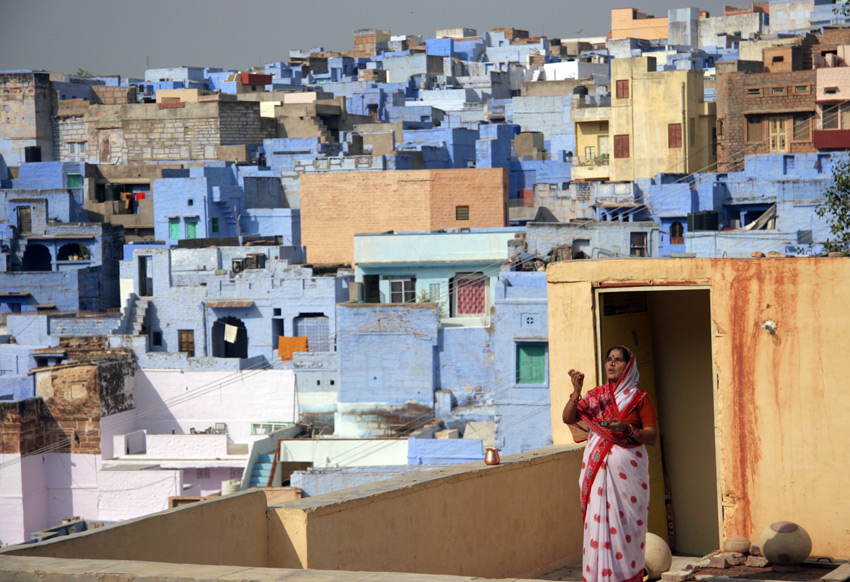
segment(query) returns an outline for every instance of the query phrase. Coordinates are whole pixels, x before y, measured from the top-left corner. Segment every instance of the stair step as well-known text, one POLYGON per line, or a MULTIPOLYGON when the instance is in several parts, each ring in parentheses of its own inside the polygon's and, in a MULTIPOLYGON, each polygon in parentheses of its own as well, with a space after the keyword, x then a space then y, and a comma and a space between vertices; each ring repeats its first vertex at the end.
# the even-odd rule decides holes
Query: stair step
POLYGON ((274 454, 259 454, 257 458, 257 463, 270 463, 274 462, 274 454))

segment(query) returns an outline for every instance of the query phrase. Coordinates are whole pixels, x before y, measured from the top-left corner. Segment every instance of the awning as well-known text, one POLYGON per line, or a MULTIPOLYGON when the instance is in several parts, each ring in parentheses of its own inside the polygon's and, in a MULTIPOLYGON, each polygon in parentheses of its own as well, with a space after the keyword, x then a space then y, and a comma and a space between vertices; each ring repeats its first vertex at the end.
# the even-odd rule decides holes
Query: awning
POLYGON ((254 306, 254 300, 218 300, 216 301, 211 301, 206 303, 206 307, 211 308, 246 308, 254 306))
POLYGON ((30 292, 4 291, 0 291, 0 297, 25 297, 30 295, 30 292))

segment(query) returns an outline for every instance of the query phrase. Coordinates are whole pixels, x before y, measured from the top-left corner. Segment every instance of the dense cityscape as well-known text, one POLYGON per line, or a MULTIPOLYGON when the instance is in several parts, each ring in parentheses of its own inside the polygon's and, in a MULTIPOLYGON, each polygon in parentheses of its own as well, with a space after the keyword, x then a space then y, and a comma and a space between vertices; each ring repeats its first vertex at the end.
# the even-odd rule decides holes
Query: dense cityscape
MULTIPOLYGON (((641 385, 659 409, 661 443, 650 455, 649 529, 682 556, 707 556, 734 534, 756 542, 764 527, 783 518, 807 525, 816 555, 847 559, 850 532, 829 513, 843 500, 801 452, 804 442, 848 442, 843 367, 820 360, 842 331, 850 269, 827 193, 847 184, 850 143, 850 17, 841 2, 772 0, 713 14, 688 6, 655 16, 627 7, 611 10, 607 36, 551 38, 516 28, 438 30, 428 38, 375 28, 354 30, 352 50, 291 50, 287 60, 230 70, 199 63, 147 69, 143 78, 102 75, 99 71, 0 70, 0 548, 0 574, 29 571, 19 555, 70 559, 35 564, 70 582, 72 558, 158 562, 199 565, 379 572, 370 581, 405 574, 540 578, 582 559, 578 437, 561 421, 574 367, 603 383, 606 348, 629 344, 641 365, 641 385), (498 557, 445 543, 478 532, 498 557), (792 410, 821 418, 814 429, 783 424, 792 410), (499 522, 487 512, 496 499, 505 504, 499 522), (509 541, 496 532, 507 527, 525 541, 509 541)), ((850 461, 826 457, 836 473, 850 471, 850 461)))

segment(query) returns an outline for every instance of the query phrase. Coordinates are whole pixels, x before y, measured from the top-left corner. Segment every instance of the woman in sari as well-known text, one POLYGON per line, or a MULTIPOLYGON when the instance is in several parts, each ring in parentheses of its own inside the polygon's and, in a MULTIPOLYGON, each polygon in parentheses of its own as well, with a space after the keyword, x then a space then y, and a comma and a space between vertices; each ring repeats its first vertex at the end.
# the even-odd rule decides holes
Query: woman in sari
POLYGON ((649 489, 648 457, 644 445, 654 445, 657 438, 657 423, 655 410, 647 394, 637 388, 639 376, 635 356, 628 348, 617 346, 608 351, 606 365, 607 382, 591 390, 582 398, 581 391, 585 374, 575 370, 569 371, 574 390, 563 411, 563 421, 568 424, 583 423, 590 432, 584 453, 580 478, 581 501, 584 519, 583 582, 640 582, 644 575, 644 549, 648 515, 649 489))

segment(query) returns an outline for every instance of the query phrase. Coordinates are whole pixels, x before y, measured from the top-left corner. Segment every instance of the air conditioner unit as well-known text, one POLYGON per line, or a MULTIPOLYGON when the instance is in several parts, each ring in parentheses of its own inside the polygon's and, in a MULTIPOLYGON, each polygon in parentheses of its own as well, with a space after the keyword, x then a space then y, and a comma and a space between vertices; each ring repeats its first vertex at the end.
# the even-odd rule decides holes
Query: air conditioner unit
POLYGON ((257 259, 257 255, 248 254, 245 260, 245 269, 258 269, 257 263, 258 263, 257 259))
POLYGON ((237 274, 242 273, 245 269, 245 262, 246 262, 244 258, 233 258, 232 261, 232 273, 237 274))

